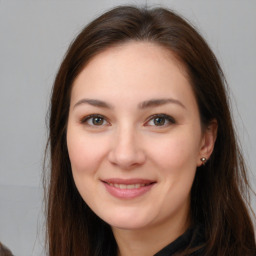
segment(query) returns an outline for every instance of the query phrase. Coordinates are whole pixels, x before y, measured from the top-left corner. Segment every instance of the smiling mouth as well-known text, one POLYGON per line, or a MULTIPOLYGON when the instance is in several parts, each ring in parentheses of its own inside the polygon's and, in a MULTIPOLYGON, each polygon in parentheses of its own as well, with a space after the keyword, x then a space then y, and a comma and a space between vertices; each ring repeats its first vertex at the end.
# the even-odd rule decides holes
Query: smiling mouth
POLYGON ((155 183, 156 185, 156 181, 141 179, 109 179, 107 180, 102 180, 103 184, 104 184, 107 191, 113 196, 120 199, 132 199, 141 196, 151 190, 154 185, 155 183))
POLYGON ((152 183, 146 184, 124 184, 110 183, 106 183, 110 186, 121 189, 136 189, 150 185, 152 183))

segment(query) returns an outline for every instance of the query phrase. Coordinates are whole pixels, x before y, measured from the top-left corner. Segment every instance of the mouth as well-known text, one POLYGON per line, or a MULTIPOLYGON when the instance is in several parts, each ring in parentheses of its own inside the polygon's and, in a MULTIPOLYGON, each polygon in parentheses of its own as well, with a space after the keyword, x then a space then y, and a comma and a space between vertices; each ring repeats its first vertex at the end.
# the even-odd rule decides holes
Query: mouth
POLYGON ((156 182, 151 180, 139 179, 109 179, 107 180, 102 180, 103 183, 107 191, 113 196, 120 199, 132 199, 141 196, 151 190, 151 189, 156 182))
POLYGON ((108 183, 106 183, 110 186, 111 186, 122 189, 135 189, 146 186, 149 184, 130 184, 128 185, 124 184, 108 183))

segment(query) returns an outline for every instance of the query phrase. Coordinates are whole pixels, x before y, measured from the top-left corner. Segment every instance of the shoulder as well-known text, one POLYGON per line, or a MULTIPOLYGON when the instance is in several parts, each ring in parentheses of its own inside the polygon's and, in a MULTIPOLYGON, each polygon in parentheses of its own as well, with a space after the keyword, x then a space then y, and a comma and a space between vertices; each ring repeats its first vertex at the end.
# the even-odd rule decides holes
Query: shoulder
POLYGON ((200 249, 199 249, 191 253, 189 256, 205 256, 204 251, 204 249, 202 248, 200 249))
POLYGON ((12 256, 12 255, 11 251, 0 242, 0 255, 3 256, 12 256))
POLYGON ((205 241, 203 229, 200 225, 189 228, 183 235, 179 237, 156 254, 153 256, 162 256, 179 255, 200 256, 204 255, 203 251, 204 249, 205 241))

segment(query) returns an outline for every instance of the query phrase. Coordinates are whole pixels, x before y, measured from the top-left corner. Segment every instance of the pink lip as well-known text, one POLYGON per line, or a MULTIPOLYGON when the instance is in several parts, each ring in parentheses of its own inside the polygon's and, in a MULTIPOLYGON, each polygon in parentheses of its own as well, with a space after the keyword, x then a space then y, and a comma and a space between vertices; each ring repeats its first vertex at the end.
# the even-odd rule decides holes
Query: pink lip
POLYGON ((107 191, 113 196, 117 198, 124 199, 132 199, 140 196, 144 194, 150 190, 156 182, 154 181, 143 179, 125 179, 113 178, 115 179, 110 179, 102 180, 103 183, 107 191))

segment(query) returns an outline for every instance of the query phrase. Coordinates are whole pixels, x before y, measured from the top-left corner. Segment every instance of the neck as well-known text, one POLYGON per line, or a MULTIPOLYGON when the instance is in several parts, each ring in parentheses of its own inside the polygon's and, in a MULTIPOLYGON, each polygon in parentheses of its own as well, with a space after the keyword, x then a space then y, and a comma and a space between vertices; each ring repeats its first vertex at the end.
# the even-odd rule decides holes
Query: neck
POLYGON ((129 255, 138 256, 152 256, 166 246, 175 240, 186 231, 189 226, 190 222, 188 218, 183 221, 171 221, 170 223, 164 222, 153 226, 141 229, 129 230, 126 229, 112 228, 118 247, 119 251, 118 256, 131 256, 129 255))

